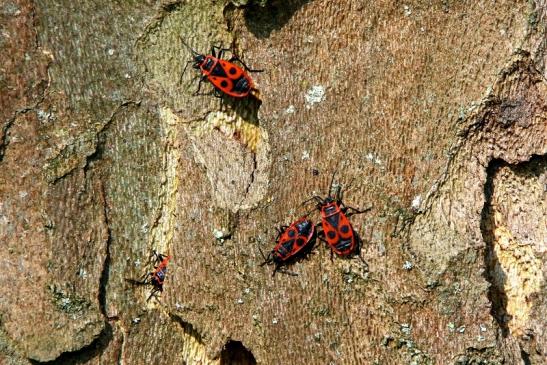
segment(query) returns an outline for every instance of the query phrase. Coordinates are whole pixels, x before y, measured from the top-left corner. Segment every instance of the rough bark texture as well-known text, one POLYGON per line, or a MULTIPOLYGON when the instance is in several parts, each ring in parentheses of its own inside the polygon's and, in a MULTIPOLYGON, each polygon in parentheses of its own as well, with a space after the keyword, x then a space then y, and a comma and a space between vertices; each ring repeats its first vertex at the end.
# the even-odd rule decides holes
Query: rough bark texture
POLYGON ((543 364, 547 356, 547 217, 547 5, 545 1, 416 1, 294 0, 90 1, 4 0, 0 5, 0 315, 0 364, 297 364, 543 364), (361 254, 369 268, 356 258, 331 260, 327 247, 318 243, 313 255, 289 268, 299 275, 272 275, 259 253, 273 248, 276 226, 291 222, 313 207, 300 204, 314 194, 325 194, 333 170, 350 206, 374 208, 350 219, 365 243, 361 254), (182 71, 191 55, 179 38, 205 54, 211 45, 228 44, 249 66, 265 70, 253 75, 261 98, 239 101, 194 95, 196 70, 182 71), (152 248, 173 255, 161 300, 146 300, 151 289, 129 283, 151 269, 145 264, 152 248))

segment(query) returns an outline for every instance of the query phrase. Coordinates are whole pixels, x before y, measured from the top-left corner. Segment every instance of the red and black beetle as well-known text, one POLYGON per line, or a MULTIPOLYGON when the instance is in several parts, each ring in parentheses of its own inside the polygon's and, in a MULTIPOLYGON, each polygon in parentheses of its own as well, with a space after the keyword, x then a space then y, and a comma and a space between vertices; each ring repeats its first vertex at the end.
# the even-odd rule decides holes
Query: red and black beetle
POLYGON ((200 70, 201 76, 197 90, 193 95, 198 95, 203 81, 208 80, 215 88, 215 96, 221 97, 221 92, 235 98, 244 98, 250 95, 252 91, 256 91, 252 78, 245 72, 262 72, 262 70, 255 70, 249 69, 243 61, 234 55, 232 49, 215 46, 211 47, 211 55, 204 55, 199 53, 194 50, 181 38, 182 43, 192 52, 193 59, 188 61, 185 68, 184 73, 188 64, 193 63, 193 68, 200 70), (222 59, 225 51, 230 51, 232 54, 231 58, 227 60, 222 59), (243 68, 233 63, 236 61, 242 64, 243 68), (218 50, 218 55, 215 51, 218 50))
POLYGON ((316 233, 315 225, 304 216, 295 221, 288 226, 282 226, 278 228, 278 235, 276 239, 277 244, 274 248, 268 255, 269 256, 265 258, 261 250, 261 252, 265 260, 260 266, 273 263, 275 266, 272 276, 278 271, 281 266, 285 265, 292 260, 303 254, 308 250, 312 248, 316 233))
POLYGON ((355 254, 360 254, 360 249, 361 239, 353 228, 348 218, 350 215, 363 213, 371 209, 359 210, 355 208, 347 206, 343 203, 341 196, 341 189, 338 187, 334 195, 331 195, 335 172, 332 176, 327 197, 313 196, 311 199, 317 200, 317 208, 321 214, 321 220, 322 232, 319 232, 319 238, 327 243, 331 249, 331 253, 333 252, 340 256, 345 257, 355 254), (353 211, 348 214, 348 210, 353 211))

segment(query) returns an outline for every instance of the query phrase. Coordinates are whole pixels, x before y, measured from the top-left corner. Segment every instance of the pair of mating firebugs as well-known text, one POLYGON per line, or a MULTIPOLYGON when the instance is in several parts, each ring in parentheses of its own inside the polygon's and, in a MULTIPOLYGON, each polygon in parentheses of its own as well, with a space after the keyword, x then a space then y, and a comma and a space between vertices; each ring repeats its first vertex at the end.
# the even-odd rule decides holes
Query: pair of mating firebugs
POLYGON ((345 205, 342 200, 340 187, 332 194, 333 184, 335 173, 333 173, 327 197, 314 196, 305 203, 314 199, 317 203, 316 208, 321 212, 321 223, 316 225, 311 222, 306 215, 298 219, 289 225, 277 228, 278 234, 275 247, 268 255, 262 265, 269 264, 276 264, 272 276, 282 267, 308 252, 313 246, 316 237, 327 243, 330 248, 331 252, 341 257, 349 257, 358 254, 362 261, 360 254, 361 239, 352 227, 349 217, 354 214, 364 213, 371 208, 360 210, 345 205))

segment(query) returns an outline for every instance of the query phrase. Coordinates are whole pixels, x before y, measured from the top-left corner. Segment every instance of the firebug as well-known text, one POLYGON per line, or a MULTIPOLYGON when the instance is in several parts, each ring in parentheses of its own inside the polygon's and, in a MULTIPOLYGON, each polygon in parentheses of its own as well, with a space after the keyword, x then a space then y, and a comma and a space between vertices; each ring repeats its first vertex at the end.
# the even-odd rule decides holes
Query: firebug
POLYGON ((314 224, 304 216, 295 221, 288 226, 282 226, 277 228, 278 234, 276 241, 276 245, 266 258, 262 253, 265 260, 261 265, 262 266, 266 264, 275 264, 275 268, 272 274, 272 277, 279 270, 281 266, 285 265, 292 260, 303 254, 312 247, 315 240, 316 230, 314 224))
POLYGON ((200 54, 194 50, 181 38, 182 43, 192 52, 193 57, 187 64, 193 63, 193 68, 200 70, 201 76, 197 90, 193 95, 198 95, 201 87, 201 83, 205 80, 209 81, 215 88, 215 96, 222 97, 221 92, 235 98, 244 98, 252 94, 251 92, 256 91, 253 81, 247 72, 262 72, 262 70, 255 70, 249 69, 245 63, 235 55, 231 49, 214 46, 211 49, 211 55, 200 54), (223 59, 224 52, 229 51, 232 53, 232 57, 227 60, 223 59), (243 68, 234 63, 239 61, 243 68))
POLYGON ((158 293, 163 291, 163 286, 167 271, 167 266, 171 258, 172 257, 157 252, 153 250, 149 261, 153 260, 154 266, 153 270, 144 274, 140 280, 126 279, 128 281, 134 284, 141 285, 150 285, 153 287, 149 296, 147 300, 148 301, 158 293))
POLYGON ((320 239, 326 242, 329 246, 331 250, 331 255, 333 252, 340 256, 345 257, 360 253, 360 249, 361 239, 355 231, 348 217, 355 214, 363 213, 371 209, 359 210, 355 208, 347 206, 343 203, 341 196, 341 188, 337 187, 336 191, 333 196, 332 191, 335 172, 332 176, 327 197, 314 196, 309 200, 313 199, 317 201, 317 208, 321 214, 321 225, 322 231, 318 233, 320 239))

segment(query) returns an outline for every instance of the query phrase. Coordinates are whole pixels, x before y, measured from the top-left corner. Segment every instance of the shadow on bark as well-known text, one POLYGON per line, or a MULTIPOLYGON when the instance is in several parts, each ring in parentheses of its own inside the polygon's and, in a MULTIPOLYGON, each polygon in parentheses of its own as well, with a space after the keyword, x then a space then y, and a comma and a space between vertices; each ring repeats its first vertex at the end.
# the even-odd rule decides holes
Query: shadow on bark
POLYGON ((220 361, 220 365, 255 365, 256 361, 252 353, 239 341, 233 341, 231 340, 226 343, 221 353, 220 361))
MULTIPOLYGON (((484 189, 485 203, 482 211, 481 222, 481 230, 485 245, 484 261, 486 270, 484 275, 486 279, 490 284, 488 296, 491 303, 491 313, 500 327, 503 337, 509 336, 509 324, 513 317, 507 312, 508 298, 505 288, 508 278, 496 253, 495 247, 497 243, 496 241, 495 232, 497 224, 495 220, 495 206, 493 205, 494 187, 494 180, 501 168, 508 167, 516 174, 528 179, 533 178, 538 178, 544 173, 547 166, 547 160, 545 155, 535 155, 528 161, 513 165, 499 159, 491 161, 487 169, 487 176, 484 189)), ((523 351, 523 359, 526 364, 525 355, 527 354, 523 351)))
POLYGON ((245 22, 250 32, 258 38, 268 38, 273 31, 281 29, 301 7, 312 1, 313 0, 271 0, 263 7, 256 4, 251 5, 246 8, 244 14, 245 22))
POLYGON ((491 161, 487 169, 487 176, 484 188, 485 202, 481 216, 481 230, 485 246, 484 260, 485 264, 485 278, 490 284, 488 298, 491 303, 491 313, 500 327, 503 337, 507 337, 509 333, 508 323, 511 319, 507 312, 507 305, 508 299, 504 289, 504 285, 507 278, 501 267, 499 260, 495 252, 495 241, 494 232, 495 226, 494 217, 494 213, 492 205, 492 199, 494 191, 493 181, 498 170, 507 164, 505 161, 497 159, 491 161))
POLYGON ((85 364, 94 358, 101 355, 106 349, 113 338, 113 330, 111 325, 107 323, 104 329, 95 340, 88 345, 78 350, 71 352, 66 352, 62 354, 55 360, 44 362, 29 359, 30 363, 36 365, 68 365, 85 364))

